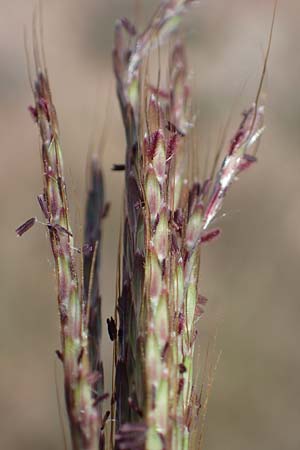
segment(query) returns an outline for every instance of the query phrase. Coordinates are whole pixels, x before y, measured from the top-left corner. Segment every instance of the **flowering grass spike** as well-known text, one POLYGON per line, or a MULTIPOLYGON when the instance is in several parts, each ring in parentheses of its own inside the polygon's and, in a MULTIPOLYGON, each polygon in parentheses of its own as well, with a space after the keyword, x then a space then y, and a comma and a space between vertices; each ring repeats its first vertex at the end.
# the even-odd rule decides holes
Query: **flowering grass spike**
POLYGON ((163 0, 145 30, 140 32, 124 17, 116 22, 113 62, 117 93, 126 137, 125 163, 113 165, 113 171, 125 172, 125 186, 122 230, 120 240, 118 270, 118 292, 114 317, 106 318, 107 330, 113 345, 113 387, 110 400, 111 409, 103 413, 103 404, 110 396, 105 392, 101 348, 102 327, 99 276, 101 258, 102 222, 109 208, 105 201, 103 175, 96 158, 90 161, 90 182, 85 209, 84 242, 81 248, 76 248, 71 227, 57 118, 44 61, 35 38, 35 80, 33 84, 34 104, 29 110, 39 129, 43 172, 43 192, 37 197, 45 222, 32 217, 15 231, 21 237, 38 222, 47 227, 55 265, 61 340, 61 349, 56 352, 63 365, 66 407, 73 450, 197 450, 201 436, 199 432, 200 411, 203 404, 201 389, 196 382, 194 359, 197 338, 197 324, 207 301, 201 292, 200 265, 202 246, 219 236, 220 230, 215 225, 229 188, 237 177, 256 162, 256 148, 263 130, 264 109, 258 105, 259 93, 255 102, 244 114, 239 128, 224 152, 222 163, 213 167, 211 174, 201 181, 196 171, 198 149, 192 144, 191 135, 194 121, 191 111, 191 92, 185 46, 177 31, 181 17, 196 2, 192 0, 163 0), (162 56, 162 48, 165 44, 168 51, 167 62, 162 56), (159 63, 158 68, 153 57, 157 51, 159 63), (155 69, 158 77, 152 80, 155 69))

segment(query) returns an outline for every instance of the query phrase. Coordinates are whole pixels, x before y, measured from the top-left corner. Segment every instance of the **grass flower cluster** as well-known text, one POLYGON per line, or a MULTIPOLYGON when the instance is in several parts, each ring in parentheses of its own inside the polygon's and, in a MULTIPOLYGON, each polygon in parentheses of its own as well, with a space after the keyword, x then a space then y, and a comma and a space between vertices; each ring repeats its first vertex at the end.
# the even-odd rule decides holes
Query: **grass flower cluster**
MULTIPOLYGON (((125 178, 124 211, 118 263, 118 293, 114 318, 107 319, 108 331, 114 347, 114 386, 110 396, 111 410, 104 413, 102 403, 109 395, 105 393, 100 347, 102 327, 99 279, 102 220, 106 213, 102 173, 96 160, 91 161, 91 182, 86 204, 84 243, 80 249, 76 248, 70 222, 57 117, 52 99, 46 67, 39 51, 35 52, 36 79, 33 84, 34 106, 29 109, 40 132, 43 175, 43 190, 38 199, 47 227, 56 270, 61 337, 61 349, 57 354, 63 365, 66 404, 73 450, 94 450, 107 448, 125 450, 196 450, 199 413, 202 401, 199 388, 195 382, 194 358, 197 335, 196 325, 204 310, 206 299, 201 293, 200 276, 201 247, 219 235, 220 229, 211 227, 222 207, 226 193, 235 179, 255 162, 256 147, 263 130, 263 108, 258 105, 258 99, 244 114, 238 130, 224 151, 223 162, 218 160, 206 178, 201 181, 195 169, 197 158, 190 136, 193 126, 189 73, 184 45, 177 31, 182 14, 196 2, 192 0, 170 0, 162 2, 144 31, 139 33, 127 19, 121 19, 116 23, 113 64, 118 96, 126 137, 125 163, 115 165, 114 170, 124 170, 125 178), (159 52, 164 43, 168 49, 167 62, 159 66, 156 80, 150 80, 151 53, 159 52)), ((22 236, 38 220, 33 217, 18 228, 17 233, 22 236)))

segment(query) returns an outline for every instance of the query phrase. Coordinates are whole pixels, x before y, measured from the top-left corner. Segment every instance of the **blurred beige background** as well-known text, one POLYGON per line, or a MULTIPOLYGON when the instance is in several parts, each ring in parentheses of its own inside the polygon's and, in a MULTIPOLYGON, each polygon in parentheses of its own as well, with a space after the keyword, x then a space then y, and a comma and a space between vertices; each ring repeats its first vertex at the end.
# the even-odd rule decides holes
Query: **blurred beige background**
MULTIPOLYGON (((300 242, 300 51, 300 0, 281 0, 279 5, 265 89, 267 127, 259 153, 259 162, 234 185, 226 201, 226 216, 218 221, 224 232, 221 239, 205 248, 203 260, 202 291, 210 300, 200 327, 203 353, 218 328, 217 349, 222 351, 209 404, 204 450, 298 450, 300 446, 300 350, 300 298, 299 294, 300 242)), ((24 26, 30 33, 35 0, 0 0, 0 152, 1 256, 0 276, 1 290, 0 340, 0 448, 8 450, 51 450, 64 449, 56 396, 54 351, 59 345, 56 305, 51 256, 44 230, 40 225, 19 240, 14 233, 15 227, 33 215, 40 215, 35 199, 41 188, 41 180, 37 133, 26 109, 32 101, 26 70, 23 41, 24 26)), ((124 138, 116 101, 110 61, 114 21, 121 16, 134 17, 136 0, 44 0, 45 45, 53 94, 59 116, 74 220, 78 225, 83 207, 85 164, 88 147, 99 138, 104 126, 106 143, 103 154, 108 199, 113 204, 104 229, 103 283, 104 318, 111 314, 114 300, 116 251, 122 191, 122 174, 110 172, 111 163, 122 162, 124 138)), ((214 151, 222 127, 231 113, 230 131, 239 124, 241 111, 251 103, 255 96, 271 19, 273 0, 201 0, 199 7, 184 23, 193 74, 194 104, 198 110, 200 143, 214 151)), ((147 17, 156 2, 139 0, 143 8, 141 16, 147 17)), ((105 337, 105 359, 109 361, 111 350, 105 337)))

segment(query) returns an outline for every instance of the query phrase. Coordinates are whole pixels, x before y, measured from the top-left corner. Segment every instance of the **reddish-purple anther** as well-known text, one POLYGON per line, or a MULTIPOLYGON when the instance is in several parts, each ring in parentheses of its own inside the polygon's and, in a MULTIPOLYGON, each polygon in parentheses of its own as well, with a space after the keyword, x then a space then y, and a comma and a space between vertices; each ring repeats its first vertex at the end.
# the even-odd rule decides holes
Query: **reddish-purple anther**
POLYGON ((16 231, 17 235, 20 237, 30 229, 33 227, 37 220, 35 217, 29 219, 17 228, 16 231))

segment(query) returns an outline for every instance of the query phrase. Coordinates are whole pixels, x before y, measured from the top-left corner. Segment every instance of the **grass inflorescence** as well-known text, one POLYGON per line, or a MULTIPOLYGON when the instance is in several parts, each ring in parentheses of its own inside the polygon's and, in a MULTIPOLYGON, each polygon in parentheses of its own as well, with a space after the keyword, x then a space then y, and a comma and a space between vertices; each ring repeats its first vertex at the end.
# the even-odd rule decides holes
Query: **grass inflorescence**
MULTIPOLYGON (((47 229, 55 265, 62 348, 56 353, 63 364, 66 407, 73 450, 92 450, 108 448, 123 450, 194 450, 202 400, 200 388, 195 381, 194 357, 197 340, 196 324, 202 315, 207 299, 202 295, 200 281, 201 246, 219 237, 220 230, 213 225, 223 205, 224 199, 233 181, 256 162, 256 148, 263 130, 264 111, 257 94, 255 102, 244 112, 240 126, 224 151, 222 161, 216 158, 211 173, 201 180, 196 171, 197 155, 190 138, 194 123, 188 65, 184 42, 177 31, 181 17, 195 2, 191 0, 169 0, 162 2, 146 28, 140 33, 128 19, 122 18, 116 22, 113 64, 117 92, 126 138, 125 164, 114 164, 113 171, 124 171, 125 187, 118 267, 118 292, 114 317, 107 319, 108 334, 114 345, 113 370, 114 376, 110 410, 104 411, 102 405, 109 395, 104 390, 103 367, 100 348, 102 329, 99 277, 103 218, 107 213, 102 172, 96 158, 90 161, 90 184, 86 203, 83 247, 78 249, 75 245, 70 220, 58 124, 43 56, 35 37, 35 80, 32 84, 35 105, 29 108, 40 134, 43 175, 43 190, 38 199, 47 229), (168 50, 166 60, 162 62, 161 48, 165 43, 168 50), (157 68, 151 55, 157 51, 159 63, 157 68), (158 72, 153 80, 153 68, 158 72)), ((38 221, 32 217, 16 230, 20 237, 38 221)))

